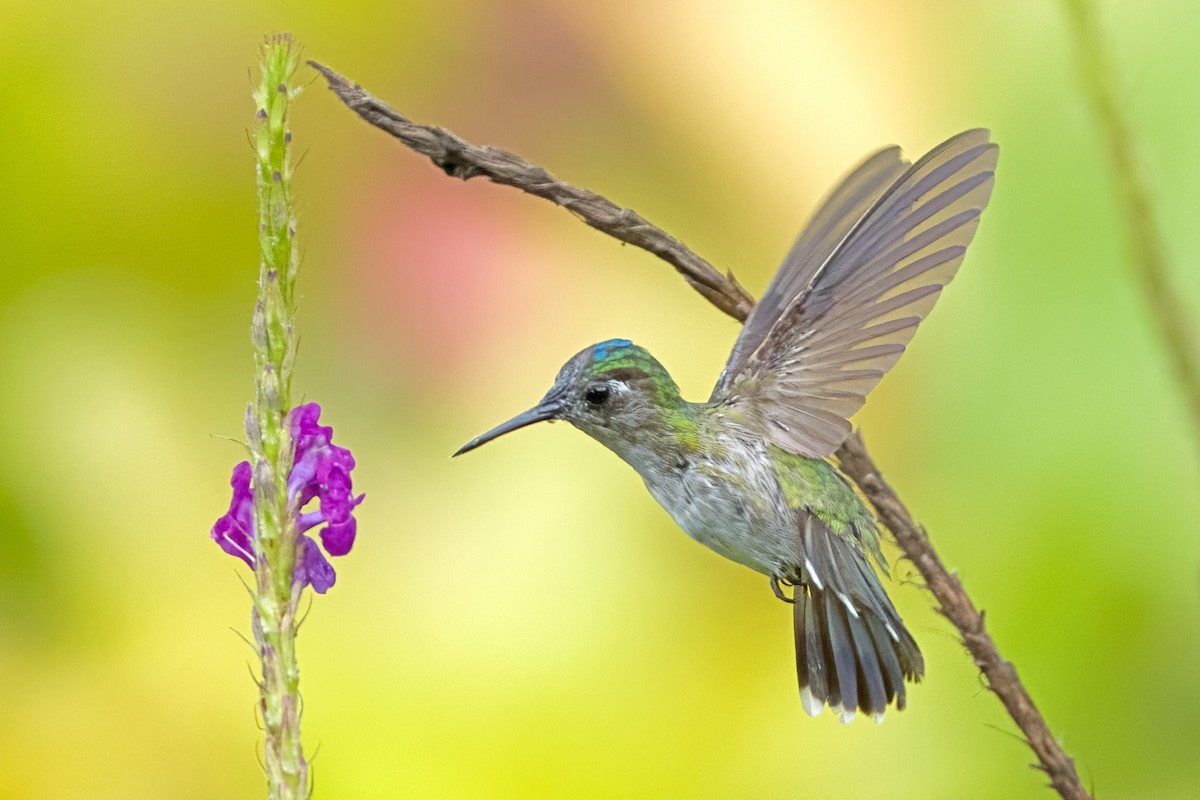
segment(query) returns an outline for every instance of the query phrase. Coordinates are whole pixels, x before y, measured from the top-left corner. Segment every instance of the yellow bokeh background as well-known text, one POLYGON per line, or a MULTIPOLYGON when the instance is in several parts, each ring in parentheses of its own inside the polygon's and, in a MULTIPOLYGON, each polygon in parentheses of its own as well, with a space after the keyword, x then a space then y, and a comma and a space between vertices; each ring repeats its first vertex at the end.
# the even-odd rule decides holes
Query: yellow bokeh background
MULTIPOLYGON (((228 505, 228 479, 252 382, 248 328, 257 272, 249 78, 263 33, 291 30, 312 57, 339 69, 413 117, 516 151, 645 215, 760 293, 815 200, 864 153, 895 141, 915 156, 963 128, 987 125, 1002 148, 995 195, 959 278, 857 420, 877 460, 983 609, 996 639, 1099 797, 1194 798, 1200 790, 1200 478, 1194 436, 1132 271, 1102 140, 1081 90, 1069 30, 1057 3, 721 2, 488 2, 68 3, 53 1, 0 8, 0 566, 0 799, 263 797, 256 721, 244 567, 214 547, 207 530, 228 505)), ((907 563, 897 562, 889 589, 927 655, 928 678, 882 726, 804 716, 795 687, 790 615, 761 579, 684 537, 620 460, 564 425, 538 426, 451 462, 458 445, 537 400, 564 359, 595 340, 626 336, 654 351, 693 400, 707 395, 738 330, 654 257, 598 234, 551 205, 490 184, 457 182, 354 117, 314 80, 294 108, 303 262, 297 395, 321 403, 338 439, 358 456, 359 539, 328 595, 314 599, 299 641, 306 740, 318 797, 1012 798, 1049 796, 1027 750, 907 563)), ((1110 0, 1099 7, 1183 302, 1200 316, 1199 32, 1190 0, 1146 4, 1110 0)))

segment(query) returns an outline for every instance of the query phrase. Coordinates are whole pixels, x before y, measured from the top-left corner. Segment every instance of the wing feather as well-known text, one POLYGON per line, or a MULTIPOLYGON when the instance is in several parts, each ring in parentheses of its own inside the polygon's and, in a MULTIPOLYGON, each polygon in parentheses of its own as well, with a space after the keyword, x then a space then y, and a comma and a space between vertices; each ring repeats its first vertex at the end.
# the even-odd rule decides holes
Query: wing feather
POLYGON ((944 287, 956 274, 991 194, 998 151, 986 130, 970 130, 942 143, 910 168, 892 147, 867 159, 833 190, 799 237, 761 301, 750 316, 711 399, 760 417, 773 443, 790 452, 818 458, 832 454, 851 430, 849 420, 884 374, 895 364, 944 287))
MULTIPOLYGON (((852 170, 821 202, 789 251, 764 294, 747 319, 729 362, 730 366, 743 362, 762 342, 789 302, 810 283, 815 272, 868 210, 910 165, 901 156, 899 148, 893 146, 874 153, 852 170)), ((735 375, 723 374, 718 390, 735 375)))

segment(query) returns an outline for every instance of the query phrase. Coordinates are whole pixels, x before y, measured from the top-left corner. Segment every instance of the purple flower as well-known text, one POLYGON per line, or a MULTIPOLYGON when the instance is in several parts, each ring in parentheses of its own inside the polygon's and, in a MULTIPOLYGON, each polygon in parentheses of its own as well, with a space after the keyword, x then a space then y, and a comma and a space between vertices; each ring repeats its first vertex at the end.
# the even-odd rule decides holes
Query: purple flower
MULTIPOLYGON (((356 463, 350 451, 332 443, 332 427, 319 425, 320 406, 314 402, 294 408, 288 417, 295 451, 287 486, 289 505, 299 535, 292 583, 302 588, 310 584, 316 592, 323 594, 335 583, 336 573, 324 554, 341 557, 351 551, 356 535, 356 522, 352 511, 364 500, 364 495, 353 496, 350 473, 356 463), (319 534, 325 553, 306 532, 322 524, 319 534), (317 508, 306 512, 302 510, 314 499, 318 501, 317 508)), ((254 561, 252 539, 254 535, 252 475, 250 464, 244 461, 234 467, 232 479, 233 495, 229 510, 213 526, 211 536, 225 552, 240 557, 253 569, 254 561)))
POLYGON ((211 531, 211 536, 225 552, 243 559, 249 566, 254 567, 254 558, 251 540, 253 533, 253 516, 252 511, 253 495, 250 487, 251 477, 251 467, 249 462, 244 461, 235 466, 231 481, 233 495, 228 512, 217 520, 211 531))

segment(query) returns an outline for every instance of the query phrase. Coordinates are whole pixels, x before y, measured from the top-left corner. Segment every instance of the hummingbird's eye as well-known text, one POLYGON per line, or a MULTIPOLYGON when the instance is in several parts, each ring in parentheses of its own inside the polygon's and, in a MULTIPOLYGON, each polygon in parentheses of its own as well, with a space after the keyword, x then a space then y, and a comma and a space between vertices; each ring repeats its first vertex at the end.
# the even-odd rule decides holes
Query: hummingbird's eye
POLYGON ((610 389, 608 385, 604 384, 598 384, 587 389, 584 396, 585 401, 590 405, 594 407, 602 406, 609 398, 610 394, 610 389))

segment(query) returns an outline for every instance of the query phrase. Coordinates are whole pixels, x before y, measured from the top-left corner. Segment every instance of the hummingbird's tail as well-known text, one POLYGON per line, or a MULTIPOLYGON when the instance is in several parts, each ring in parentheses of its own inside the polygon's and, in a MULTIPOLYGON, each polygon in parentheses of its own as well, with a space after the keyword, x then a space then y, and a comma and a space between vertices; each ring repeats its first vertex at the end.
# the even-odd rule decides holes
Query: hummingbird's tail
POLYGON ((906 706, 905 680, 918 682, 924 673, 923 658, 916 643, 905 628, 862 549, 831 530, 816 516, 807 519, 804 532, 805 567, 795 589, 794 620, 797 669, 802 702, 807 713, 816 717, 826 704, 848 724, 858 709, 881 722, 887 706, 894 701, 898 711, 906 706))

